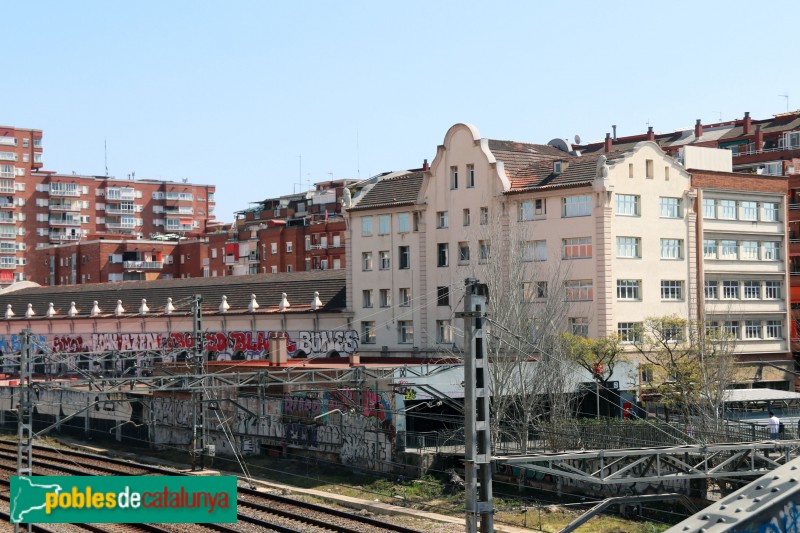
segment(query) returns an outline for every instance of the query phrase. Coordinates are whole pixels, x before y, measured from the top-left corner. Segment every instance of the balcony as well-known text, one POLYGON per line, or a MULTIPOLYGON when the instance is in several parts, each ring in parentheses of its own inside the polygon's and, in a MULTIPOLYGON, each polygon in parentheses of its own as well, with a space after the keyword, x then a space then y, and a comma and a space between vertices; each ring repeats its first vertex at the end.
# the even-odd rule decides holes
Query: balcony
POLYGON ((136 260, 132 261, 123 261, 123 267, 127 269, 162 269, 163 265, 163 261, 147 261, 136 260))
POLYGON ((53 187, 54 184, 51 184, 49 192, 50 196, 59 197, 81 197, 81 191, 79 188, 75 189, 62 189, 53 187))
POLYGON ((5 194, 14 194, 16 190, 14 186, 0 185, 0 193, 5 194))
POLYGON ((81 204, 78 202, 72 202, 70 203, 50 203, 48 207, 52 211, 64 211, 79 212, 81 209, 81 204))
POLYGON ((179 215, 193 215, 195 210, 191 207, 167 207, 165 210, 165 214, 169 216, 170 215, 174 216, 179 215))
POLYGON ((118 200, 119 201, 133 201, 136 197, 136 193, 135 189, 131 188, 108 188, 106 191, 106 199, 110 201, 118 200))
POLYGON ((80 218, 49 218, 49 225, 63 226, 80 226, 81 222, 80 218))
POLYGON ((116 207, 111 207, 107 205, 106 208, 106 213, 112 215, 133 215, 136 211, 135 207, 128 208, 116 207))
POLYGON ((106 222, 105 225, 107 229, 120 229, 133 230, 135 227, 135 222, 106 222))
POLYGON ((15 224, 16 222, 15 218, 12 213, 0 212, 0 224, 15 224))
POLYGON ((76 234, 58 233, 52 232, 48 235, 50 240, 59 242, 64 241, 79 241, 81 237, 81 234, 76 234))
POLYGON ((15 270, 17 265, 16 266, 16 261, 15 259, 14 263, 6 262, 0 262, 0 269, 10 269, 15 270))

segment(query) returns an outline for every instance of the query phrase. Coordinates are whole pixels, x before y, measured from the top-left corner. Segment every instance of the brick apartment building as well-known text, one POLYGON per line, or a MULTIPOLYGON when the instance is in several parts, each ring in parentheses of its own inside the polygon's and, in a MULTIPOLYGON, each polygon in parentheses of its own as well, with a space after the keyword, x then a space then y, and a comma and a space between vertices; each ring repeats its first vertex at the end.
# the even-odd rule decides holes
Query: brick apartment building
POLYGON ((225 242, 229 236, 225 231, 194 238, 163 240, 96 238, 79 242, 43 247, 34 251, 26 269, 27 279, 43 285, 61 285, 126 281, 225 276, 226 272, 224 265, 225 242))
POLYGON ((341 213, 345 187, 355 191, 364 183, 356 180, 337 180, 317 183, 314 190, 265 200, 255 203, 254 207, 236 213, 233 238, 226 245, 226 264, 229 274, 247 274, 340 269, 345 268, 345 243, 346 225, 341 213))
POLYGON ((34 269, 26 268, 29 261, 41 255, 31 253, 38 248, 54 244, 78 242, 97 235, 115 239, 143 239, 153 234, 174 233, 187 236, 203 234, 216 228, 214 186, 153 180, 117 179, 105 176, 66 175, 42 170, 42 131, 0 126, 0 286, 19 280, 43 277, 34 269))
POLYGON ((789 264, 791 284, 791 298, 793 313, 792 337, 794 353, 800 352, 800 342, 797 325, 800 321, 800 110, 778 114, 766 119, 752 119, 747 111, 741 119, 704 125, 698 118, 693 128, 667 133, 654 133, 652 126, 643 134, 617 138, 615 134, 607 133, 604 141, 575 147, 584 154, 630 150, 638 141, 649 140, 655 142, 670 155, 680 158, 681 147, 688 145, 727 149, 732 152, 733 172, 789 176, 788 217, 789 264))

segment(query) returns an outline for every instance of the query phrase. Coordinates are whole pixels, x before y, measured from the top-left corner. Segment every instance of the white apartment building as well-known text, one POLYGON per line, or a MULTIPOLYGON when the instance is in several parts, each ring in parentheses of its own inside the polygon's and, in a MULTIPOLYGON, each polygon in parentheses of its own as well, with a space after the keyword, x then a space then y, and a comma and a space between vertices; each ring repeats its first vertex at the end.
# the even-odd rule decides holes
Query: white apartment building
POLYGON ((680 163, 651 142, 640 142, 631 151, 582 156, 560 139, 541 145, 482 139, 474 126, 457 124, 450 128, 429 169, 387 177, 361 193, 348 213, 350 248, 348 306, 362 332, 362 355, 440 355, 460 345, 454 313, 460 310, 464 277, 483 277, 490 262, 499 260, 506 269, 516 268, 509 256, 510 243, 522 238, 522 261, 541 264, 536 273, 558 268, 567 273, 563 288, 546 287, 546 279, 525 280, 518 293, 534 307, 543 291, 562 290, 570 309, 563 329, 595 337, 618 333, 631 342, 637 324, 652 316, 675 314, 724 328, 738 338, 737 349, 743 362, 752 364, 752 381, 788 388, 793 377, 779 369, 791 370, 786 239, 786 178, 732 174, 730 152, 686 146, 680 163))

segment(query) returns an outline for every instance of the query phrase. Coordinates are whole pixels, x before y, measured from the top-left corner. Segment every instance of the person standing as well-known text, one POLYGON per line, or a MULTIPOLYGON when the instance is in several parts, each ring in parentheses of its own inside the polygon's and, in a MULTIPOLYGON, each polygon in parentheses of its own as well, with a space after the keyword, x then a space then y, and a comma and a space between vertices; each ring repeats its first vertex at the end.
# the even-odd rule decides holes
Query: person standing
POLYGON ((772 440, 777 440, 779 432, 780 424, 779 417, 775 416, 774 412, 770 411, 769 414, 770 418, 769 419, 768 425, 770 436, 772 440))

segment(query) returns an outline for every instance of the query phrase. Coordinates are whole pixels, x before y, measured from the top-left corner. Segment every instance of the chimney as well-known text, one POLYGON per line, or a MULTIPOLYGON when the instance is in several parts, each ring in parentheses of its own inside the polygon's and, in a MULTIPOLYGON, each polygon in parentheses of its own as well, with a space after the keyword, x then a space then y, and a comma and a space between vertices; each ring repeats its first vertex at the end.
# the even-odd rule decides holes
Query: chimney
POLYGON ((760 124, 756 126, 754 137, 755 137, 755 149, 758 154, 763 148, 763 133, 761 129, 761 125, 760 124))
POLYGON ((743 134, 749 134, 751 130, 751 121, 750 114, 749 112, 745 112, 743 122, 743 134))
POLYGON ((428 161, 427 159, 424 159, 423 167, 422 167, 424 172, 425 171, 429 170, 429 166, 428 161))
POLYGON ((652 125, 648 127, 647 136, 647 140, 650 141, 655 141, 655 137, 652 125))
POLYGON ((694 133, 694 134, 697 140, 698 139, 703 136, 703 126, 701 120, 702 119, 697 119, 696 121, 694 133))
POLYGON ((612 133, 613 131, 612 137, 615 142, 617 139, 617 125, 612 125, 612 133))
POLYGON ((284 365, 287 361, 287 339, 285 333, 281 332, 274 332, 270 335, 269 342, 269 358, 271 366, 279 366, 284 365))
POLYGON ((604 146, 605 152, 610 152, 612 149, 612 140, 611 135, 610 133, 606 133, 605 141, 604 146))

